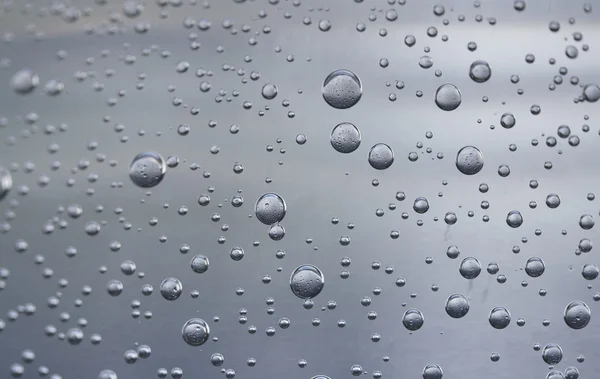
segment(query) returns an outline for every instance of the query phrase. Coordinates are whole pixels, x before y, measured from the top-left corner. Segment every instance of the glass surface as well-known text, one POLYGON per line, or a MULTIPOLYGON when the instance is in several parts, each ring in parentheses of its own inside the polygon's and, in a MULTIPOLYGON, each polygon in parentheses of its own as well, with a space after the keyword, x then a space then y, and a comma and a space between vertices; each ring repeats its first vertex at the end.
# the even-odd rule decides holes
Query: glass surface
POLYGON ((598 378, 597 263, 599 167, 599 73, 600 5, 597 1, 259 0, 130 0, 0 1, 0 377, 99 378, 355 378, 598 378))

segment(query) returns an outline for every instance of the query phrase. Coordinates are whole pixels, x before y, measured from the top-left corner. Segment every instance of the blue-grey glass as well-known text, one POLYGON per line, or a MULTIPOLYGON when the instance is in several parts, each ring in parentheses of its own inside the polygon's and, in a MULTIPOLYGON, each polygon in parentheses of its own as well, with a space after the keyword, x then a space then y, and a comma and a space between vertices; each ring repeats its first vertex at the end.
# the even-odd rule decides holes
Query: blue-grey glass
POLYGON ((0 0, 0 378, 241 378, 426 378, 598 378, 598 281, 599 155, 599 82, 600 2, 593 0, 69 0, 37 1, 0 0))

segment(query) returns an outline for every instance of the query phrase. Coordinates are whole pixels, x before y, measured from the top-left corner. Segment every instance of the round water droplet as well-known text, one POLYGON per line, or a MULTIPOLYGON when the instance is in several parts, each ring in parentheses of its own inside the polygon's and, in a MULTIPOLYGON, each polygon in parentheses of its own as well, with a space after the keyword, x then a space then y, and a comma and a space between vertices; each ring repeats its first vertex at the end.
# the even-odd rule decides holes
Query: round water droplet
POLYGON ((137 155, 132 162, 129 169, 129 175, 134 184, 140 187, 146 188, 153 187, 160 183, 162 180, 166 171, 166 164, 162 156, 154 152, 145 152, 137 155))
POLYGON ((427 199, 423 197, 418 197, 420 198, 415 199, 413 206, 414 211, 420 214, 426 213, 429 209, 429 204, 427 199))
POLYGON ((581 301, 573 301, 568 304, 564 311, 564 320, 567 325, 573 329, 581 329, 587 326, 591 318, 591 311, 587 304, 581 301))
POLYGON ((98 376, 98 379, 118 379, 117 375, 114 371, 106 369, 101 371, 98 376))
POLYGON ((501 121, 500 119, 501 124, 504 128, 509 129, 515 126, 516 122, 516 120, 513 114, 511 113, 504 113, 501 117, 501 121))
POLYGON ((459 90, 455 85, 451 84, 442 84, 437 90, 435 94, 435 102, 440 109, 446 111, 452 111, 458 108, 462 101, 461 94, 459 90))
POLYGON ((416 309, 409 309, 403 314, 402 318, 402 322, 406 329, 410 331, 415 331, 421 328, 424 323, 424 317, 420 311, 416 309))
POLYGON ((599 100, 600 98, 600 87, 596 84, 588 84, 584 86, 583 91, 583 95, 584 99, 590 102, 595 102, 599 100))
POLYGON ((424 367, 422 374, 423 379, 442 379, 443 375, 443 372, 440 366, 436 364, 428 364, 428 365, 424 367))
POLYGON ((476 174, 482 170, 484 162, 483 159, 483 155, 481 151, 477 148, 473 146, 466 146, 461 148, 457 154, 456 161, 456 166, 460 172, 466 175, 472 175, 476 174))
POLYGON ((593 227, 595 223, 594 219, 591 215, 587 214, 583 214, 580 218, 579 223, 580 227, 585 230, 590 230, 588 229, 594 228, 593 227))
POLYGON ((19 94, 25 94, 29 93, 35 89, 39 84, 39 79, 38 75, 27 69, 24 69, 19 71, 14 74, 11 80, 11 85, 14 91, 19 94))
POLYGON ((542 352, 542 357, 545 362, 550 365, 556 365, 562 360, 563 354, 562 348, 558 344, 550 343, 545 346, 542 352))
POLYGON ((301 265, 293 271, 290 277, 290 287, 293 293, 298 297, 304 299, 310 299, 316 297, 322 290, 324 286, 324 277, 322 272, 316 267, 312 265, 301 265))
POLYGON ((359 129, 354 125, 345 121, 344 123, 341 123, 334 127, 331 133, 330 140, 332 147, 337 151, 345 154, 350 153, 354 151, 360 146, 361 140, 361 135, 359 129))
POLYGON ((362 85, 360 79, 353 72, 343 69, 339 69, 328 75, 324 82, 322 89, 322 95, 326 102, 333 107, 339 109, 346 109, 351 107, 359 101, 362 95, 362 85))
POLYGON ((461 318, 467 314, 469 310, 470 306, 469 301, 461 294, 453 294, 448 298, 446 302, 445 309, 448 315, 453 318, 461 318))
POLYGON ((6 196, 12 187, 12 177, 9 170, 1 166, 0 167, 0 200, 6 196))
POLYGON ((557 194, 553 193, 550 194, 546 196, 546 204, 548 207, 553 209, 558 207, 560 204, 560 198, 557 194))
POLYGON ((233 247, 230 251, 230 258, 235 261, 240 261, 244 256, 244 250, 240 247, 233 247))
POLYGON ((582 269, 582 276, 587 280, 593 280, 597 278, 600 272, 600 270, 596 264, 585 264, 582 269))
POLYGON ((386 144, 382 143, 378 143, 372 147, 369 153, 368 160, 372 167, 378 170, 383 170, 389 168, 392 164, 394 160, 394 154, 392 149, 386 144))
POLYGON ((180 297, 183 289, 182 284, 177 278, 171 277, 167 277, 169 278, 164 279, 160 286, 160 291, 162 296, 167 300, 173 301, 180 297))
POLYGON ((192 270, 197 273, 201 274, 207 271, 209 267, 209 261, 207 257, 203 255, 195 255, 192 259, 190 263, 192 270))
POLYGON ((477 83, 481 83, 485 82, 490 79, 491 75, 491 69, 488 63, 482 60, 479 60, 472 63, 469 70, 469 74, 471 79, 477 83))
POLYGON ((481 265, 477 258, 472 257, 468 257, 464 258, 460 264, 459 269, 460 274, 466 279, 474 279, 480 275, 481 269, 481 265))
POLYGON ((565 378, 568 379, 578 379, 579 377, 579 372, 577 368, 572 366, 565 368, 565 378))
POLYGON ((489 321, 490 325, 496 329, 504 329, 509 325, 511 320, 511 316, 507 309, 503 307, 496 307, 491 310, 489 317, 489 321))
POLYGON ((506 221, 508 225, 512 228, 516 228, 522 225, 523 221, 523 218, 520 212, 516 210, 512 210, 507 214, 506 221))
POLYGON ((278 87, 272 84, 268 83, 263 86, 262 91, 262 95, 265 99, 270 100, 274 99, 277 96, 278 92, 278 87))
POLYGON ((528 259, 525 266, 525 271, 528 276, 533 277, 538 277, 542 275, 544 273, 545 269, 545 265, 542 259, 537 257, 533 257, 528 259))
POLYGON ((551 371, 547 374, 546 379, 564 379, 565 377, 562 372, 554 370, 552 371, 551 371))
POLYGON ((272 225, 269 229, 268 234, 271 239, 275 241, 278 241, 282 239, 285 235, 285 229, 282 225, 277 223, 277 224, 272 225))
POLYGON ((209 337, 210 333, 210 329, 207 323, 203 320, 199 318, 192 318, 186 322, 183 326, 182 331, 182 336, 185 342, 193 346, 197 346, 201 345, 207 341, 209 337))
POLYGON ((278 223, 285 217, 287 208, 284 199, 277 194, 273 193, 266 193, 257 200, 255 207, 255 214, 258 220, 264 224, 271 225, 278 223))

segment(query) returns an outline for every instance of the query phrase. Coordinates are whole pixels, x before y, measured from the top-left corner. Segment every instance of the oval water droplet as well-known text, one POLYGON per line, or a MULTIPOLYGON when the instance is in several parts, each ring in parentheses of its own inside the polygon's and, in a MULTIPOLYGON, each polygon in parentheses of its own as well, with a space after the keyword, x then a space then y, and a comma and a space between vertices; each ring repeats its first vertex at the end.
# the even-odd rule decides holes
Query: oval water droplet
POLYGON ((378 170, 383 170, 389 168, 392 164, 394 160, 394 154, 392 149, 386 144, 382 143, 378 143, 372 147, 369 153, 368 160, 370 165, 374 168, 378 170))
POLYGON ((137 155, 133 160, 129 168, 129 175, 133 183, 142 188, 149 188, 158 185, 162 180, 166 171, 166 164, 163 158, 158 153, 152 152, 144 152, 137 155))
POLYGON ((472 63, 469 70, 469 74, 471 79, 477 83, 481 83, 485 82, 490 79, 491 75, 491 69, 488 63, 482 60, 479 60, 472 63))
POLYGON ((330 142, 333 148, 337 151, 345 154, 350 153, 354 151, 360 146, 361 140, 361 134, 359 130, 356 126, 352 124, 347 122, 343 122, 334 127, 331 133, 330 142))
POLYGON ((255 214, 258 220, 264 224, 271 225, 278 223, 285 217, 287 208, 286 204, 282 197, 274 193, 265 193, 257 201, 255 205, 255 214))
POLYGON ((467 314, 469 310, 470 306, 469 302, 464 295, 460 294, 453 294, 448 298, 446 302, 445 309, 448 315, 453 318, 461 318, 467 314))
POLYGON ((496 307, 491 310, 489 317, 489 321, 490 325, 496 329, 504 329, 510 324, 511 320, 511 316, 509 312, 506 308, 502 307, 496 307))
POLYGON ((484 162, 483 159, 483 155, 481 151, 477 148, 473 146, 466 146, 461 148, 457 154, 456 161, 456 166, 460 172, 466 175, 472 175, 476 174, 482 170, 484 162))
POLYGON ((210 329, 207 323, 203 320, 199 318, 192 318, 186 322, 183 326, 182 331, 182 336, 185 342, 193 346, 197 346, 201 345, 207 341, 209 337, 210 333, 210 329))
POLYGON ((351 71, 343 69, 339 69, 328 75, 324 82, 322 89, 322 95, 325 101, 331 106, 338 109, 346 109, 355 105, 360 99, 362 95, 362 85, 360 79, 351 71))
POLYGON ((410 331, 415 331, 421 328, 424 323, 424 316, 419 310, 415 309, 409 309, 403 314, 402 318, 402 322, 406 329, 410 331))
POLYGON ((322 290, 324 286, 324 275, 318 268, 312 265, 301 265, 293 271, 290 277, 290 287, 293 293, 298 297, 304 299, 311 299, 317 296, 322 290))
POLYGON ((581 301, 573 301, 567 305, 564 311, 564 321, 570 328, 575 329, 581 329, 586 327, 591 319, 591 311, 587 304, 581 301))

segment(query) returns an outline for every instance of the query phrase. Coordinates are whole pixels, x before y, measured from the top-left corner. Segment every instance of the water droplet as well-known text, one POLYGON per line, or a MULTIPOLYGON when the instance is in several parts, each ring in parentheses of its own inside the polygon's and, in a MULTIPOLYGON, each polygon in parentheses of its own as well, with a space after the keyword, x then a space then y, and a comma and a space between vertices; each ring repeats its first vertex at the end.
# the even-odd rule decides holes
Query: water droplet
POLYGON ((508 225, 512 228, 516 228, 522 225, 523 221, 523 218, 520 212, 516 210, 512 210, 507 214, 506 221, 508 225))
POLYGON ((416 309, 409 309, 403 314, 402 318, 402 322, 406 329, 410 331, 415 331, 421 328, 424 323, 424 317, 420 311, 416 309))
POLYGON ((455 85, 451 84, 442 84, 437 90, 435 94, 435 102, 440 109, 446 111, 452 111, 458 108, 462 101, 461 97, 461 93, 455 85))
POLYGON ((358 128, 354 125, 345 121, 344 123, 341 123, 334 127, 331 133, 330 140, 331 144, 336 151, 346 154, 354 151, 360 146, 361 140, 361 134, 358 128))
POLYGON ((359 101, 362 95, 362 85, 360 79, 353 72, 343 69, 339 69, 328 75, 324 82, 322 89, 322 94, 325 101, 334 108, 341 109, 346 109, 351 107, 359 101))
POLYGON ((587 326, 591 318, 591 311, 587 304, 581 301, 573 301, 567 305, 564 311, 564 320, 567 325, 573 329, 581 329, 587 326))
POLYGON ((182 331, 182 336, 185 342, 193 346, 197 346, 201 345, 207 341, 209 337, 210 333, 210 329, 207 323, 203 320, 199 318, 192 318, 186 322, 183 326, 182 331))
POLYGON ((418 197, 420 198, 415 199, 413 206, 414 211, 420 214, 426 213, 429 209, 429 204, 427 199, 423 197, 418 197))
POLYGON ((473 146, 466 146, 461 148, 457 154, 456 161, 456 166, 460 172, 466 175, 472 175, 476 174, 482 170, 483 166, 483 155, 481 151, 477 148, 473 146))
POLYGON ((460 264, 459 269, 460 274, 466 279, 474 279, 480 275, 481 269, 481 264, 476 258, 472 257, 464 258, 460 264))
POLYGON ((265 99, 270 100, 274 99, 277 96, 278 92, 278 87, 272 84, 268 83, 263 86, 262 91, 262 95, 265 99))
POLYGON ((599 100, 600 98, 600 87, 596 84, 588 84, 584 86, 583 91, 583 95, 584 99, 590 102, 595 102, 599 100))
POLYGON ((525 266, 525 271, 528 276, 533 277, 538 277, 542 275, 544 273, 545 269, 545 265, 542 259, 537 257, 533 257, 528 259, 525 266))
POLYGON ((490 79, 491 75, 491 69, 488 63, 482 60, 479 60, 472 63, 469 70, 469 74, 471 79, 477 83, 481 83, 485 82, 490 79))
POLYGON ((588 229, 594 228, 593 227, 595 223, 594 219, 591 215, 587 214, 583 214, 580 218, 579 223, 580 227, 585 230, 590 230, 588 229))
POLYGON ((182 284, 177 278, 171 277, 167 277, 169 278, 164 279, 160 286, 160 291, 162 296, 167 300, 173 301, 180 297, 183 289, 182 284))
POLYGON ((392 149, 386 144, 382 143, 378 143, 372 147, 369 153, 368 160, 372 167, 378 170, 383 170, 389 168, 392 164, 394 160, 394 154, 392 149))
POLYGON ((132 162, 129 169, 129 175, 134 184, 140 187, 146 188, 153 187, 160 183, 162 180, 166 171, 166 165, 164 159, 158 154, 154 152, 145 152, 137 155, 132 162))
POLYGON ((242 248, 238 247, 233 247, 230 251, 230 258, 235 261, 240 261, 244 256, 244 251, 242 248))
POLYGON ((269 229, 268 234, 271 239, 275 241, 278 241, 282 239, 285 235, 285 229, 282 225, 277 223, 277 224, 272 225, 269 229))
POLYGON ((450 317, 455 318, 461 318, 467 314, 469 310, 470 306, 469 301, 461 294, 453 294, 447 299, 445 307, 447 313, 450 317))
POLYGON ((271 225, 278 223, 285 217, 287 207, 285 201, 278 194, 272 193, 266 193, 257 200, 255 207, 255 213, 258 220, 264 224, 271 225))
POLYGON ((563 355, 563 351, 559 345, 554 343, 550 343, 545 346, 542 351, 542 357, 545 362, 550 365, 555 365, 559 363, 562 359, 563 355))
POLYGON ((209 261, 207 257, 199 254, 194 256, 191 261, 190 264, 193 271, 199 274, 201 274, 207 271, 209 267, 209 261))
POLYGON ((443 375, 443 372, 440 366, 436 364, 429 364, 424 367, 422 374, 423 379, 442 379, 443 375))
POLYGON ((1 166, 0 167, 0 200, 4 198, 12 188, 12 177, 10 171, 5 168, 1 166))
POLYGON ((562 372, 554 370, 552 371, 551 371, 547 374, 546 379, 563 379, 565 378, 562 372))
POLYGON ((502 307, 496 307, 491 310, 489 317, 489 321, 490 325, 496 329, 504 329, 510 324, 511 318, 510 314, 506 308, 502 307))
POLYGON ((19 94, 25 94, 29 93, 35 89, 39 84, 39 79, 38 75, 27 69, 24 69, 19 71, 14 74, 11 80, 11 85, 14 91, 19 94))
POLYGON ((513 114, 511 113, 504 113, 501 117, 501 121, 500 119, 501 124, 504 128, 509 129, 515 126, 516 122, 516 120, 513 114))
POLYGON ((293 293, 298 297, 304 299, 310 299, 316 297, 322 290, 324 286, 324 277, 322 272, 316 267, 312 265, 301 265, 293 271, 290 277, 290 287, 293 293))

